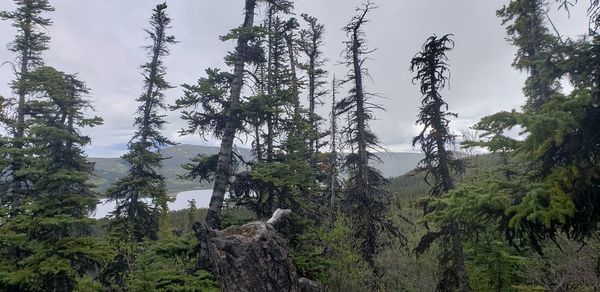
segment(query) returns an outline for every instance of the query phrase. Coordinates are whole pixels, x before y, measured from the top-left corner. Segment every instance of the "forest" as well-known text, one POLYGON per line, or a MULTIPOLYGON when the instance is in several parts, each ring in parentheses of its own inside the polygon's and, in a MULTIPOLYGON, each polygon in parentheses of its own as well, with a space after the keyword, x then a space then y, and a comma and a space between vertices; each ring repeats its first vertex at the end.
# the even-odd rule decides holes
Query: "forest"
POLYGON ((378 94, 369 67, 376 62, 392 62, 370 58, 378 46, 371 42, 368 27, 376 20, 393 27, 398 20, 374 18, 388 3, 382 0, 365 0, 336 27, 325 27, 321 19, 297 10, 293 0, 229 0, 229 9, 239 12, 238 26, 219 28, 224 35, 214 40, 196 34, 206 44, 224 42, 232 44, 232 51, 222 51, 221 67, 206 68, 193 84, 170 78, 167 60, 179 58, 172 49, 182 44, 172 28, 181 24, 171 17, 168 1, 144 12, 148 22, 139 24, 147 39, 136 50, 146 60, 137 67, 142 88, 131 99, 138 107, 127 109, 132 131, 121 159, 127 171, 110 184, 99 188, 88 152, 95 145, 89 132, 103 125, 103 112, 95 111, 94 92, 77 72, 64 72, 48 63, 44 55, 54 49, 50 36, 56 11, 51 0, 12 0, 12 10, 0 11, 0 19, 12 27, 14 39, 3 39, 2 68, 10 68, 13 79, 0 82, 8 94, 0 97, 0 291, 527 291, 600 291, 600 12, 600 0, 502 0, 495 18, 513 52, 508 66, 524 75, 519 107, 485 115, 461 134, 452 127, 461 114, 448 99, 455 46, 470 46, 457 35, 433 31, 421 41, 408 62, 395 70, 410 73, 413 97, 378 94), (397 109, 381 106, 383 99, 411 98, 420 102, 413 123, 418 130, 408 143, 423 156, 412 171, 397 177, 386 177, 377 163, 388 148, 374 124, 382 111, 394 113, 397 109), (190 200, 186 210, 168 210, 174 199, 161 168, 173 157, 164 153, 166 148, 179 144, 165 130, 173 112, 184 125, 177 134, 219 141, 216 154, 199 153, 181 164, 179 180, 205 185, 212 190, 208 208, 190 200), (587 28, 574 36, 561 32, 548 13, 571 16, 575 9, 586 11, 587 28), (326 58, 327 32, 341 30, 346 38, 336 60, 326 58), (107 218, 92 217, 101 199, 115 204, 107 218), (174 92, 174 102, 165 101, 174 92), (344 75, 333 74, 343 68, 344 75))

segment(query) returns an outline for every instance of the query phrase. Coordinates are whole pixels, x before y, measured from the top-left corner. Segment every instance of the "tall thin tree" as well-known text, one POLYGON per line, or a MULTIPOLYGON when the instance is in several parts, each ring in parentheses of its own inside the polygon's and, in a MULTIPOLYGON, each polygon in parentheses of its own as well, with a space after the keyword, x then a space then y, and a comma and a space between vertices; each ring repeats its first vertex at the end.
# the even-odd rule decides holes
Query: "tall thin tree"
POLYGON ((309 134, 308 140, 309 144, 309 152, 313 166, 316 163, 315 158, 315 154, 320 146, 319 139, 321 135, 319 131, 319 124, 322 118, 316 113, 316 106, 322 104, 321 98, 328 93, 322 88, 327 82, 323 79, 327 76, 327 72, 324 68, 326 60, 323 56, 322 48, 324 44, 324 39, 325 29, 324 25, 319 23, 317 18, 305 14, 301 14, 303 20, 308 24, 308 28, 301 30, 300 33, 299 48, 307 60, 305 63, 300 64, 300 68, 305 71, 308 78, 307 86, 308 92, 308 101, 309 105, 308 112, 308 123, 311 128, 309 134))
POLYGON ((129 174, 121 179, 107 192, 109 198, 117 202, 116 209, 111 213, 115 218, 113 228, 136 242, 147 238, 156 239, 161 214, 166 211, 166 206, 168 199, 163 175, 160 174, 159 169, 164 161, 160 149, 173 143, 160 132, 165 123, 164 115, 159 112, 165 109, 164 98, 164 91, 173 87, 165 79, 165 68, 162 59, 169 54, 169 45, 176 43, 174 36, 168 34, 171 21, 166 12, 167 5, 163 3, 156 6, 150 19, 150 29, 146 30, 152 44, 145 47, 151 60, 141 66, 144 77, 144 92, 136 101, 140 103, 134 124, 137 130, 128 145, 129 152, 121 157, 130 164, 129 174), (144 198, 148 198, 152 200, 151 204, 145 203, 144 198))
POLYGON ((331 150, 329 178, 329 207, 328 226, 331 230, 334 227, 336 218, 336 200, 338 184, 338 160, 339 160, 337 147, 338 147, 337 139, 338 131, 336 108, 337 99, 336 98, 338 93, 337 88, 337 81, 334 75, 332 82, 332 104, 330 116, 330 130, 331 150))
POLYGON ((343 28, 350 40, 346 41, 345 55, 346 59, 345 64, 349 69, 348 78, 344 81, 351 84, 350 94, 336 103, 336 115, 341 116, 347 116, 347 125, 342 129, 342 133, 345 137, 345 142, 354 151, 345 157, 344 167, 350 172, 344 203, 352 221, 352 226, 357 246, 373 274, 372 290, 379 290, 379 278, 381 274, 376 264, 376 258, 383 244, 382 234, 390 234, 401 237, 399 230, 387 216, 389 192, 383 187, 388 183, 380 171, 371 166, 369 162, 378 159, 373 150, 379 147, 378 137, 370 129, 368 123, 373 117, 372 110, 380 107, 370 101, 373 96, 365 91, 364 83, 366 55, 372 51, 367 48, 363 26, 367 21, 366 15, 376 8, 373 2, 369 1, 357 9, 358 14, 352 18, 348 25, 343 28))
POLYGON ((248 55, 248 44, 253 35, 250 33, 254 25, 254 14, 257 0, 245 0, 245 13, 244 22, 241 28, 237 30, 238 34, 237 39, 237 45, 234 53, 231 57, 234 65, 234 70, 231 82, 231 86, 228 115, 222 137, 215 175, 215 181, 208 211, 206 217, 206 223, 213 228, 219 228, 221 220, 221 211, 225 195, 231 176, 232 168, 231 164, 232 158, 233 143, 240 123, 237 112, 240 106, 240 101, 241 93, 244 82, 244 70, 248 55))
MULTIPOLYGON (((449 117, 457 117, 454 113, 447 112, 447 103, 443 100, 440 92, 445 86, 449 78, 448 59, 446 54, 454 47, 454 42, 450 39, 451 35, 446 35, 439 38, 435 36, 430 37, 423 46, 423 50, 412 59, 410 69, 417 74, 413 79, 414 82, 420 82, 420 91, 423 96, 417 122, 423 126, 422 132, 413 139, 413 146, 420 144, 425 157, 419 164, 418 170, 426 173, 426 181, 431 184, 430 196, 441 197, 448 193, 454 186, 453 176, 464 172, 464 166, 461 160, 457 159, 452 151, 447 148, 454 143, 455 137, 449 130, 449 117)), ((432 238, 439 237, 450 238, 451 242, 452 257, 448 257, 448 251, 444 250, 440 256, 440 264, 443 274, 438 286, 438 290, 447 291, 455 285, 462 291, 468 291, 469 289, 461 238, 459 226, 455 221, 446 226, 442 226, 441 231, 424 236, 417 251, 421 252, 429 245, 432 238)), ((424 211, 428 213, 427 206, 424 211)))

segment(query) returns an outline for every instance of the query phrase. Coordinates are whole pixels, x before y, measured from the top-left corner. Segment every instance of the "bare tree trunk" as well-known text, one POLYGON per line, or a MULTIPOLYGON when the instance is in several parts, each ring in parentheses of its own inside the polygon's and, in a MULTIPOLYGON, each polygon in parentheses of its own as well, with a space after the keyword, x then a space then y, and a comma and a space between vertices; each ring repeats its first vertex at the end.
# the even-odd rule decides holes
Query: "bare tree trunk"
POLYGON ((336 112, 335 108, 336 102, 336 80, 334 76, 333 80, 332 91, 332 98, 331 121, 331 150, 330 176, 331 174, 330 189, 329 223, 328 225, 330 230, 335 227, 335 200, 336 196, 337 176, 337 145, 336 141, 337 127, 336 112))
POLYGON ((316 163, 316 154, 318 146, 318 130, 315 124, 315 105, 316 101, 315 92, 315 61, 314 56, 310 56, 308 75, 309 83, 308 81, 309 95, 309 123, 312 131, 315 131, 315 133, 311 133, 310 137, 309 146, 309 154, 311 158, 311 166, 315 167, 316 163))
POLYGON ((354 77, 355 84, 357 125, 358 135, 358 149, 359 161, 358 170, 359 184, 368 185, 368 172, 367 174, 368 161, 366 145, 365 119, 364 94, 361 63, 359 57, 360 53, 359 50, 360 44, 358 38, 359 38, 358 34, 359 26, 354 28, 353 39, 353 45, 352 50, 354 77))
MULTIPOLYGON (((208 212, 206 216, 206 223, 212 228, 218 229, 221 219, 221 209, 223 205, 224 198, 231 174, 231 162, 232 150, 238 123, 236 111, 239 106, 244 74, 245 61, 242 56, 247 47, 248 41, 247 37, 239 37, 236 49, 236 60, 234 66, 234 73, 231 88, 230 100, 229 118, 226 124, 222 139, 215 176, 215 182, 208 212)), ((254 12, 256 5, 256 0, 246 0, 245 5, 245 16, 243 28, 249 28, 253 26, 254 18, 254 12)))
POLYGON ((453 250, 456 269, 456 272, 458 279, 459 292, 468 292, 469 289, 465 264, 462 243, 458 226, 456 223, 453 223, 451 227, 451 236, 453 244, 453 250))
POLYGON ((293 40, 294 40, 293 32, 291 31, 284 35, 288 49, 288 53, 290 65, 290 69, 292 80, 292 91, 294 111, 294 119, 298 120, 295 122, 300 122, 300 103, 298 85, 298 80, 296 72, 296 60, 294 52, 294 44, 293 40))

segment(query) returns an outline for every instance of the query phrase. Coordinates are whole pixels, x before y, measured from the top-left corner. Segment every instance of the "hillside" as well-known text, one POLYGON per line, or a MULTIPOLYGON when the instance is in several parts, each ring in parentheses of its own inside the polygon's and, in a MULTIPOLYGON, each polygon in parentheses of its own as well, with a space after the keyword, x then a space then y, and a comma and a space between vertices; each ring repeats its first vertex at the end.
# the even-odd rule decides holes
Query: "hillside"
MULTIPOLYGON (((219 147, 212 147, 182 144, 162 149, 163 156, 170 158, 165 161, 162 169, 162 173, 166 178, 167 188, 170 193, 175 193, 183 191, 190 190, 210 188, 213 184, 204 182, 202 183, 186 180, 182 180, 177 177, 183 173, 181 165, 188 162, 194 157, 199 154, 212 155, 218 153, 219 147)), ((90 161, 95 163, 94 182, 98 187, 98 191, 104 191, 109 188, 111 184, 128 173, 128 166, 121 158, 89 158, 90 161)), ((241 154, 245 157, 249 157, 251 152, 247 149, 240 149, 241 154)))
MULTIPOLYGON (((188 190, 211 188, 213 183, 201 183, 178 179, 178 175, 183 173, 181 165, 190 161, 190 159, 199 154, 212 155, 218 153, 219 147, 213 147, 182 144, 163 149, 164 157, 169 157, 164 163, 162 173, 166 178, 167 186, 169 193, 175 193, 188 190)), ((90 161, 95 163, 94 183, 98 186, 98 191, 105 191, 114 182, 127 173, 128 167, 124 161, 119 158, 90 158, 90 161)), ((380 153, 381 162, 374 163, 376 167, 381 170, 386 177, 396 177, 404 174, 413 169, 421 158, 422 160, 422 155, 414 153, 380 153)), ((250 158, 251 154, 249 149, 240 148, 239 150, 244 158, 250 158)))
POLYGON ((377 154, 381 161, 373 163, 375 167, 381 171, 385 177, 391 178, 401 176, 414 169, 420 160, 423 159, 423 155, 419 153, 390 152, 389 152, 377 154))

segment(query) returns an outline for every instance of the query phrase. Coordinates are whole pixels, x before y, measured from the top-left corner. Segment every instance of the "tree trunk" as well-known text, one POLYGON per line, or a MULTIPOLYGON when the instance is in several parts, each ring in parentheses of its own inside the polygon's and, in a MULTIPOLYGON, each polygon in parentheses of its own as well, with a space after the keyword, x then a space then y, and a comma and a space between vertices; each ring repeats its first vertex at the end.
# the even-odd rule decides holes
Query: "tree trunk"
POLYGON ((462 243, 460 235, 460 231, 457 224, 453 223, 451 227, 451 236, 453 244, 453 251, 456 270, 457 279, 460 292, 469 292, 469 287, 468 283, 464 257, 462 243))
MULTIPOLYGON (((450 228, 454 260, 456 268, 456 273, 459 289, 459 291, 464 292, 469 291, 469 287, 466 270, 465 261, 459 227, 457 223, 453 221, 450 228)), ((438 138, 436 142, 439 158, 439 165, 438 165, 443 185, 443 189, 441 193, 437 194, 439 197, 445 194, 453 188, 454 183, 450 173, 449 158, 448 153, 445 148, 446 146, 444 140, 438 138)), ((436 102, 435 111, 433 115, 433 127, 437 129, 438 132, 442 132, 444 125, 442 125, 440 108, 442 107, 442 102, 438 95, 437 91, 434 89, 432 92, 436 102)), ((430 73, 430 77, 433 83, 437 82, 434 60, 431 61, 430 67, 434 69, 430 73)))
POLYGON ((259 221, 248 223, 242 226, 233 226, 221 231, 215 230, 203 223, 195 223, 194 229, 198 238, 200 257, 199 267, 212 271, 221 285, 222 291, 250 291, 254 292, 273 291, 311 292, 324 291, 317 283, 306 279, 299 279, 291 258, 285 239, 279 235, 272 225, 276 225, 280 215, 285 215, 286 211, 279 209, 267 223, 259 221))
POLYGON ((335 76, 333 80, 332 91, 332 99, 331 122, 331 146, 332 150, 331 152, 330 173, 331 177, 330 186, 329 219, 329 223, 328 225, 330 230, 335 227, 335 202, 337 182, 337 145, 336 140, 337 128, 336 113, 335 109, 336 101, 336 81, 335 76))
POLYGON ((290 65, 290 69, 292 80, 292 94, 294 110, 294 117, 297 121, 295 122, 300 122, 300 102, 298 88, 298 82, 296 72, 296 60, 294 52, 293 32, 290 31, 289 33, 284 35, 288 49, 288 53, 290 65))
MULTIPOLYGON (((230 101, 229 118, 226 124, 222 139, 215 175, 215 182, 208 212, 206 216, 206 223, 213 228, 219 228, 221 217, 221 209, 223 205, 224 198, 231 174, 231 160, 233 143, 237 129, 238 123, 237 110, 239 106, 244 74, 245 61, 242 56, 247 47, 248 41, 247 37, 239 37, 236 49, 236 58, 230 96, 230 101)), ((254 12, 256 4, 256 0, 246 0, 245 5, 245 18, 243 28, 249 28, 253 26, 254 18, 254 12)))
POLYGON ((358 138, 358 149, 357 149, 359 157, 358 168, 359 185, 363 184, 364 187, 368 182, 368 172, 367 174, 368 161, 366 145, 365 119, 364 94, 361 63, 359 57, 359 46, 360 46, 358 33, 359 25, 354 29, 353 38, 353 45, 352 50, 354 78, 355 84, 356 103, 357 107, 356 110, 358 138))
MULTIPOLYGON (((310 56, 308 75, 309 83, 308 81, 309 95, 309 120, 310 128, 312 132, 310 136, 309 147, 309 153, 311 160, 311 166, 315 168, 316 162, 316 155, 315 155, 318 150, 318 128, 315 123, 315 106, 316 100, 315 93, 316 89, 315 72, 315 59, 313 52, 310 56)), ((314 47, 316 45, 313 43, 314 47)))
POLYGON ((154 90, 157 74, 157 69, 160 52, 162 46, 163 32, 162 28, 158 33, 156 42, 153 49, 153 55, 151 63, 150 73, 148 77, 148 82, 146 91, 145 96, 145 100, 143 117, 141 133, 141 141, 144 146, 147 143, 150 125, 149 124, 150 116, 152 111, 153 105, 152 97, 154 90))
MULTIPOLYGON (((24 146, 23 140, 25 131, 25 114, 26 90, 22 82, 23 80, 29 72, 30 49, 29 45, 31 34, 31 20, 29 20, 23 30, 24 35, 23 42, 26 45, 21 52, 21 63, 20 70, 18 74, 17 89, 18 97, 17 120, 16 128, 14 134, 13 146, 20 151, 24 146)), ((20 206, 24 187, 25 189, 25 182, 15 174, 23 167, 22 162, 23 154, 18 150, 13 156, 11 167, 13 178, 11 189, 11 213, 16 214, 16 210, 20 206)))

